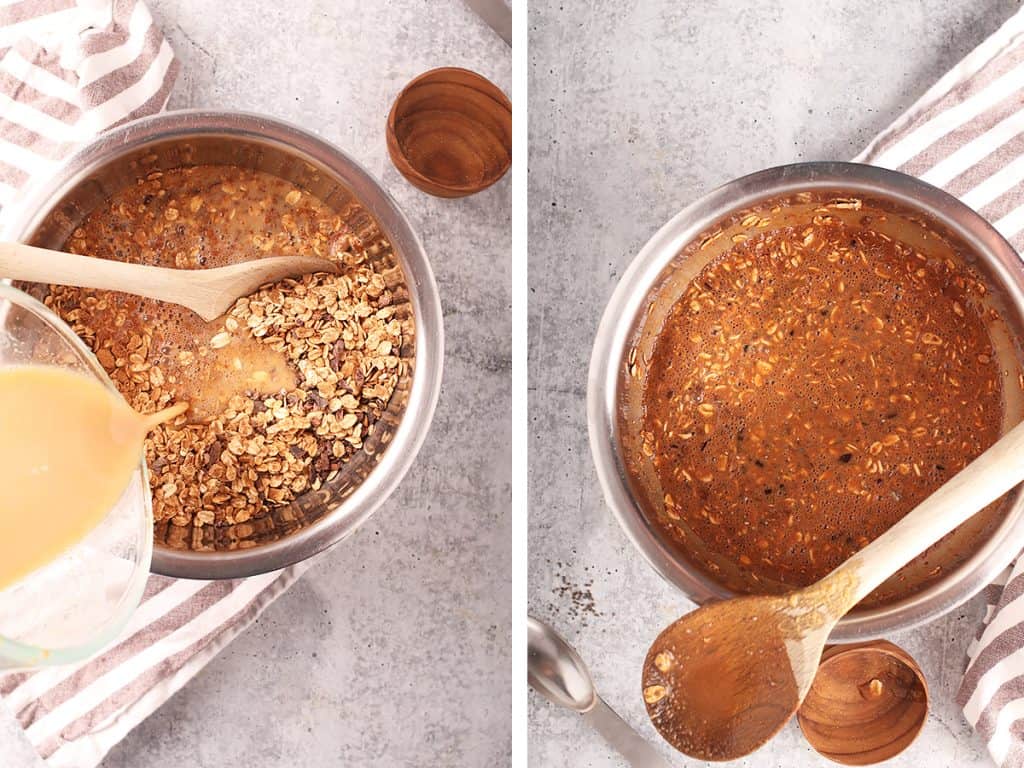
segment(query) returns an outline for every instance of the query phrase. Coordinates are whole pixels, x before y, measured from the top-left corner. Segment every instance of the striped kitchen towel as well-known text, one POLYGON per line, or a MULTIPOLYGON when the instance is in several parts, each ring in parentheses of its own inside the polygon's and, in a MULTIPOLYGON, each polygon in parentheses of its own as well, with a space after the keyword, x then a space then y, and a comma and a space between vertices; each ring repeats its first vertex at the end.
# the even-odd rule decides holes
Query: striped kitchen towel
MULTIPOLYGON (((24 184, 51 171, 67 153, 99 132, 130 119, 163 110, 179 68, 170 47, 144 4, 135 0, 0 0, 0 208, 10 202, 24 184)), ((244 580, 210 582, 150 577, 141 605, 122 634, 110 648, 83 663, 31 672, 0 674, 0 700, 18 720, 32 745, 50 767, 93 768, 109 749, 192 677, 251 622, 306 569, 300 566, 244 580)), ((0 753, 0 764, 7 768, 9 755, 0 753)))
POLYGON ((160 111, 165 105, 179 68, 170 47, 143 3, 123 0, 0 0, 0 206, 6 205, 31 176, 45 174, 76 145, 127 119, 160 111))
MULTIPOLYGON (((907 172, 948 191, 988 219, 1020 252, 1024 247, 1024 11, 1020 11, 933 86, 911 108, 870 144, 857 160, 907 172)), ((1024 556, 984 590, 988 605, 984 621, 968 651, 968 664, 956 698, 970 724, 985 741, 996 764, 1008 768, 1024 768, 1024 556)))

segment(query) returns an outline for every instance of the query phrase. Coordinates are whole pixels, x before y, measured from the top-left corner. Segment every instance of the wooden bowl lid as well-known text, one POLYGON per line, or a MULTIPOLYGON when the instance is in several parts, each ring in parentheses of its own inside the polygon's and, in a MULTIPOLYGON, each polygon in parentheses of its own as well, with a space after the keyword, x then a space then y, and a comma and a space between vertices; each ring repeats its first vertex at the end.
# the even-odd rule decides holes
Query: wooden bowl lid
POLYGON ((397 97, 387 120, 387 146, 392 162, 411 184, 430 194, 443 197, 460 197, 479 192, 499 180, 511 166, 511 102, 499 88, 483 76, 466 69, 447 67, 429 71, 412 80, 397 97))
POLYGON ((913 658, 899 647, 884 641, 863 644, 830 646, 824 653, 811 689, 797 714, 800 727, 806 739, 816 751, 833 761, 848 765, 869 765, 894 757, 914 741, 927 719, 929 695, 925 678, 913 658))

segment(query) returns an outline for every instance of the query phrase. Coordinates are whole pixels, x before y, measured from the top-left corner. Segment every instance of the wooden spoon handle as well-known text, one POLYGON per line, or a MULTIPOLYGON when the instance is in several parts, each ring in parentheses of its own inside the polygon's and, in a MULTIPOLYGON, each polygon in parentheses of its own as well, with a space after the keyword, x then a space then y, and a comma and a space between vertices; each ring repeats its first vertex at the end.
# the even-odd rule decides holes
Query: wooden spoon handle
POLYGON ((0 277, 39 283, 57 284, 97 289, 122 291, 155 299, 168 300, 168 287, 175 285, 180 278, 173 269, 137 265, 73 254, 10 242, 1 242, 0 247, 0 277))
POLYGON ((842 615, 908 562, 951 531, 1024 480, 1024 422, 1015 427, 886 532, 828 575, 822 582, 843 579, 849 573, 856 578, 856 587, 850 596, 849 604, 842 608, 842 615))

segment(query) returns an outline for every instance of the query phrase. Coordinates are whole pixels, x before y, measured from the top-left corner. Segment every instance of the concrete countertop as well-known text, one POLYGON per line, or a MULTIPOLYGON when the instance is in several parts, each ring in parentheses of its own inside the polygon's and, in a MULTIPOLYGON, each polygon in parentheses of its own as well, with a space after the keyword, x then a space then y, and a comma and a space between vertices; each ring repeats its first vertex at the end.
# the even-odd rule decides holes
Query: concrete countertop
MULTIPOLYGON (((408 185, 387 160, 383 127, 392 99, 410 78, 437 65, 460 65, 479 71, 510 92, 510 49, 458 0, 218 0, 148 0, 157 22, 165 31, 183 66, 169 108, 212 107, 258 111, 289 120, 320 133, 359 159, 396 198, 423 239, 440 287, 447 341, 443 390, 433 426, 418 460, 395 495, 356 535, 336 548, 200 674, 109 754, 103 768, 327 766, 506 766, 510 760, 510 542, 511 176, 480 195, 455 202, 428 197, 408 185)), ((34 764, 8 717, 0 725, 0 764, 34 764)))
MULTIPOLYGON (((580 650, 607 702, 661 748, 674 765, 697 765, 665 747, 648 722, 639 693, 639 675, 645 647, 665 624, 689 608, 685 600, 650 569, 624 536, 602 499, 588 448, 584 408, 587 365, 599 316, 621 273, 647 239, 682 207, 724 181, 767 166, 812 159, 849 159, 1020 6, 1009 0, 926 0, 875 5, 849 0, 678 3, 674 0, 604 2, 590 15, 579 4, 534 0, 530 4, 530 291, 529 320, 530 540, 530 612, 552 623, 580 650)), ((991 765, 982 742, 973 735, 953 701, 969 644, 984 608, 976 600, 930 625, 890 638, 910 651, 922 665, 932 690, 932 715, 919 741, 890 764, 895 767, 968 768, 991 765)), ((626 764, 577 718, 530 694, 530 766, 612 767, 626 764)), ((792 723, 768 747, 735 765, 753 768, 835 765, 815 755, 792 723)))

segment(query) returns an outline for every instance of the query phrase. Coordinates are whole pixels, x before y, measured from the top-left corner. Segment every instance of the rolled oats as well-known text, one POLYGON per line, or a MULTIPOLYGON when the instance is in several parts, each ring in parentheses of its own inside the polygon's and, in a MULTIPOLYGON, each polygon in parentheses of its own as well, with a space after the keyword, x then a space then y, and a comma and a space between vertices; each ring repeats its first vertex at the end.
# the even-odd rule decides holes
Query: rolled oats
POLYGON ((643 380, 643 423, 638 447, 657 477, 656 497, 665 501, 658 522, 684 547, 739 566, 751 581, 802 587, 821 577, 887 529, 998 438, 1003 418, 1003 376, 989 332, 984 283, 967 265, 901 241, 862 223, 857 213, 842 221, 832 209, 862 213, 859 201, 845 199, 818 211, 807 224, 756 231, 749 237, 735 237, 687 285, 666 316, 645 360, 631 350, 626 366, 630 376, 643 380))
POLYGON ((153 430, 146 442, 155 520, 167 528, 165 543, 182 548, 207 549, 222 545, 203 529, 233 526, 237 535, 223 546, 249 546, 255 542, 246 537, 269 512, 330 481, 363 446, 386 408, 407 365, 400 357, 405 329, 394 313, 398 276, 382 274, 372 251, 389 248, 383 240, 368 247, 344 226, 339 215, 314 198, 272 176, 232 168, 203 166, 151 175, 94 213, 76 230, 67 246, 75 252, 142 263, 195 268, 232 263, 266 255, 313 253, 343 265, 340 274, 318 273, 266 286, 239 300, 224 317, 208 325, 183 309, 117 293, 51 286, 45 300, 89 346, 130 404, 144 414, 181 399, 196 399, 196 409, 153 430))

